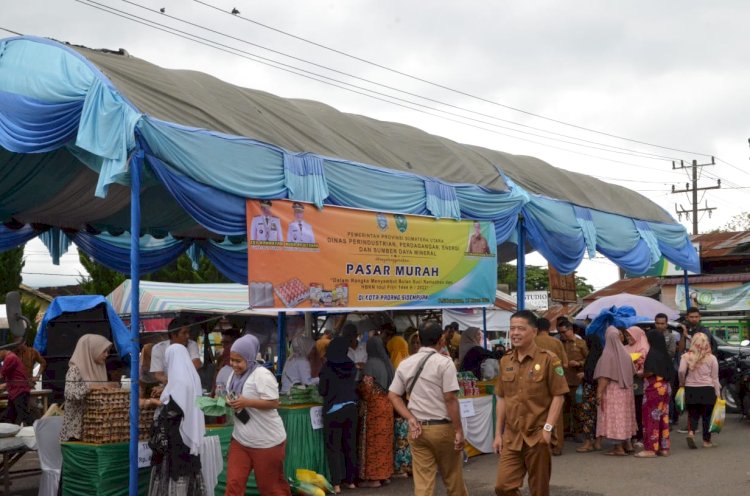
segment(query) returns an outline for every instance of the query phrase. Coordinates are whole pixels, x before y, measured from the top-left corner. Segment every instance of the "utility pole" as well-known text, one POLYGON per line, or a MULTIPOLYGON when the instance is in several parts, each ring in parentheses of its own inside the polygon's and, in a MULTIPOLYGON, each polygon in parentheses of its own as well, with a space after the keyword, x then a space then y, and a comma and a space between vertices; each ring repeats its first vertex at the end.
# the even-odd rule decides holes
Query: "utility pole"
POLYGON ((680 220, 683 214, 689 219, 692 217, 692 226, 693 224, 692 235, 698 235, 698 212, 709 212, 709 218, 716 207, 708 207, 707 200, 704 208, 699 208, 698 203, 698 191, 716 189, 721 189, 721 179, 717 179, 717 185, 708 187, 698 187, 698 168, 702 167, 715 165, 715 159, 712 155, 711 163, 705 164, 698 164, 696 160, 693 160, 691 165, 687 165, 681 160, 679 167, 673 160, 672 165, 673 170, 685 169, 692 168, 692 183, 686 183, 685 189, 676 190, 674 185, 672 185, 672 194, 683 193, 692 193, 692 206, 691 210, 686 210, 680 203, 679 208, 675 203, 675 210, 680 220))

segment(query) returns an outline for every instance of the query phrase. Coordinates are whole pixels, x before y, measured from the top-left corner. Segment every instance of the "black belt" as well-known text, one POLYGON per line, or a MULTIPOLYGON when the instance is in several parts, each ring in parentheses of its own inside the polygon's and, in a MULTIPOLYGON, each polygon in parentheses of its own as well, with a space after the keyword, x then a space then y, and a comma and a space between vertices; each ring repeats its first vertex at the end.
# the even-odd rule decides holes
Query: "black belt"
POLYGON ((422 425, 439 425, 451 423, 451 420, 447 419, 435 419, 431 420, 418 420, 418 422, 422 425))

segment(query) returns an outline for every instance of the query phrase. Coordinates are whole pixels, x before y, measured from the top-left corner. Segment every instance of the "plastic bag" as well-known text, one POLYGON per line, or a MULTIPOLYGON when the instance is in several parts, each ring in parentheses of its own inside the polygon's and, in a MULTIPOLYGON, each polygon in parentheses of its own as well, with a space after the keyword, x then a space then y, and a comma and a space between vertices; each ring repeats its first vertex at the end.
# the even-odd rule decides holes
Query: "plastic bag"
POLYGON ((726 401, 722 399, 718 398, 714 406, 713 411, 711 416, 709 432, 714 433, 719 433, 722 429, 725 421, 726 409, 726 401))
POLYGON ((583 384, 580 384, 577 388, 575 394, 575 401, 578 405, 579 404, 583 402, 583 384))
POLYGON ((684 387, 680 387, 677 392, 675 396, 675 405, 678 410, 682 412, 685 410, 685 394, 684 387))

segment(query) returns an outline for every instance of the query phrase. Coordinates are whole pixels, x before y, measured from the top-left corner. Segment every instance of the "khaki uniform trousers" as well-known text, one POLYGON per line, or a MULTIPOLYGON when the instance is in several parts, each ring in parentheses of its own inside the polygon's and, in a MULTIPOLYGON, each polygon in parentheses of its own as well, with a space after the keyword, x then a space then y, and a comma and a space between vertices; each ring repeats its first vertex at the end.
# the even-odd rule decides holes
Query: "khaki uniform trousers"
POLYGON ((529 494, 535 496, 549 496, 549 483, 551 475, 551 459, 550 446, 540 441, 535 446, 531 447, 524 443, 522 449, 518 451, 503 448, 500 459, 495 489, 496 496, 520 496, 520 489, 523 485, 524 478, 528 471, 529 479, 529 494))
POLYGON ((446 424, 423 425, 421 435, 416 439, 409 438, 412 456, 412 468, 414 483, 414 496, 433 496, 436 482, 436 476, 439 471, 447 491, 447 496, 469 496, 463 478, 463 452, 454 450, 455 431, 451 423, 446 424))

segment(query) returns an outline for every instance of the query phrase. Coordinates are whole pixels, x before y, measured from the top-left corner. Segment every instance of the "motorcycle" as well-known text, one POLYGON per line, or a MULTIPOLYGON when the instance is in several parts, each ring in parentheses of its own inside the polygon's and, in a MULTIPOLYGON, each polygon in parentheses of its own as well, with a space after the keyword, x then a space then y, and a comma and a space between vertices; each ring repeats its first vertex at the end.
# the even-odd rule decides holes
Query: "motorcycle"
POLYGON ((743 347, 750 345, 750 340, 744 340, 740 345, 740 349, 739 353, 726 359, 723 367, 720 367, 721 374, 720 381, 722 385, 721 395, 727 402, 727 410, 740 413, 744 416, 750 418, 750 355, 745 354, 741 351, 743 347))

